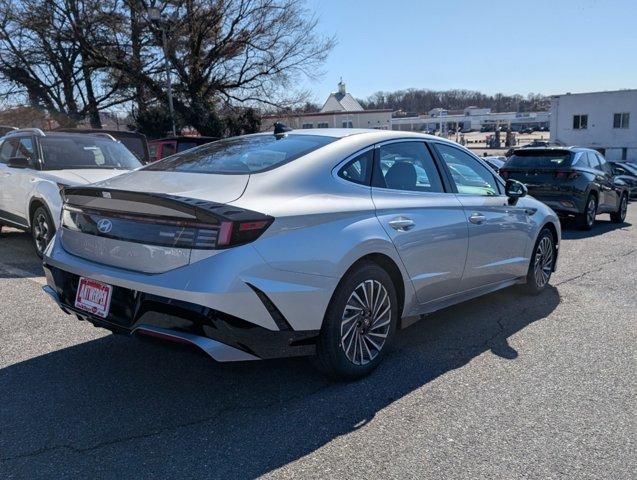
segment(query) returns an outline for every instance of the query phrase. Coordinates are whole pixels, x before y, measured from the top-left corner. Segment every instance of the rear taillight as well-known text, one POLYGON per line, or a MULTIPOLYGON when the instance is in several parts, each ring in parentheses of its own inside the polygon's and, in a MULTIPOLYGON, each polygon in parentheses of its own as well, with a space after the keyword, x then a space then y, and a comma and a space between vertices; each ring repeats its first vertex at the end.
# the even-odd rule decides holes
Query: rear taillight
POLYGON ((559 171, 555 172, 555 179, 560 179, 567 180, 574 179, 580 176, 580 173, 576 171, 559 171))
POLYGON ((219 227, 219 233, 217 239, 217 247, 222 248, 249 243, 260 237, 271 224, 274 219, 259 220, 232 222, 226 221, 222 222, 219 227))
MULTIPOLYGON (((209 249, 226 248, 249 243, 257 239, 273 222, 273 218, 232 221, 220 218, 217 223, 169 218, 158 216, 109 211, 100 211, 64 205, 62 212, 62 226, 67 229, 87 234, 125 241, 166 247, 196 249, 209 249)), ((255 212, 251 212, 256 215, 266 216, 255 212)))

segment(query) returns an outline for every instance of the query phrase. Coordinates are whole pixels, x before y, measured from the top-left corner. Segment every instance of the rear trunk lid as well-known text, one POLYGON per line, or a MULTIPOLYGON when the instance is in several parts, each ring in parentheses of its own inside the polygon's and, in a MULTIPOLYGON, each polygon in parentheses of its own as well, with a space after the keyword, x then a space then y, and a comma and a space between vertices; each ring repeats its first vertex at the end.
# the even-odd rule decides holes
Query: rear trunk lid
POLYGON ((115 179, 84 187, 68 187, 63 190, 64 202, 60 233, 61 245, 69 253, 98 263, 145 273, 160 273, 189 264, 195 251, 199 251, 195 257, 200 259, 205 252, 244 243, 254 231, 254 222, 271 222, 270 217, 227 204, 241 196, 248 180, 248 175, 204 175, 172 173, 168 177, 159 172, 147 172, 155 178, 149 180, 145 175, 126 175, 126 179, 115 179), (150 187, 164 190, 160 192, 142 191, 150 187), (214 177, 224 177, 225 183, 214 177))
POLYGON ((241 197, 248 183, 249 175, 236 174, 232 175, 224 174, 212 174, 190 173, 170 171, 155 171, 143 169, 108 179, 95 184, 95 186, 108 189, 143 192, 171 194, 189 198, 196 198, 221 203, 229 203, 241 197))

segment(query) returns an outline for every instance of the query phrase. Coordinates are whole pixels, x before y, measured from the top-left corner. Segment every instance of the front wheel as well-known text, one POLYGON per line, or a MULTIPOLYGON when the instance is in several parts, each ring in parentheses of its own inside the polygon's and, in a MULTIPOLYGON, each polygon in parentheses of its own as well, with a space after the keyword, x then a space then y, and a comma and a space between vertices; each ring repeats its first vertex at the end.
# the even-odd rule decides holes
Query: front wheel
POLYGON ((538 294, 545 289, 549 282, 553 269, 555 261, 555 250, 553 234, 548 228, 544 228, 538 236, 533 252, 526 279, 525 290, 529 293, 534 294, 538 294))
POLYGON ((343 278, 336 290, 328 307, 317 345, 318 367, 331 377, 350 380, 363 377, 371 372, 380 362, 396 330, 398 311, 396 289, 388 273, 375 263, 370 262, 362 264, 343 278))
POLYGON ((618 210, 617 212, 612 212, 610 215, 611 221, 614 223, 623 223, 626 217, 628 205, 628 195, 624 194, 621 198, 618 210))
POLYGON ((42 259, 44 251, 55 234, 55 227, 50 215, 45 207, 39 206, 34 212, 31 221, 31 227, 33 243, 37 255, 42 259))

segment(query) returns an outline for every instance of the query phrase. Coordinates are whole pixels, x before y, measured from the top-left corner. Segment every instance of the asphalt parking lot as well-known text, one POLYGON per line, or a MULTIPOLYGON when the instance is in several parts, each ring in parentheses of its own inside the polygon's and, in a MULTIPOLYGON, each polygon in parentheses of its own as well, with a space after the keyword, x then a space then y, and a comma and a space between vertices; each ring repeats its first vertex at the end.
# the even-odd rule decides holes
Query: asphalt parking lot
POLYGON ((110 335, 61 312, 40 289, 45 281, 26 234, 7 229, 0 237, 0 470, 2 478, 146 478, 157 477, 250 478, 261 476, 272 478, 583 478, 628 479, 637 471, 635 414, 637 410, 637 204, 631 204, 625 225, 613 225, 603 215, 591 233, 564 227, 558 271, 552 279, 552 287, 538 297, 529 297, 510 289, 439 312, 400 333, 388 358, 372 376, 352 384, 333 383, 320 376, 305 359, 219 365, 191 349, 110 335))

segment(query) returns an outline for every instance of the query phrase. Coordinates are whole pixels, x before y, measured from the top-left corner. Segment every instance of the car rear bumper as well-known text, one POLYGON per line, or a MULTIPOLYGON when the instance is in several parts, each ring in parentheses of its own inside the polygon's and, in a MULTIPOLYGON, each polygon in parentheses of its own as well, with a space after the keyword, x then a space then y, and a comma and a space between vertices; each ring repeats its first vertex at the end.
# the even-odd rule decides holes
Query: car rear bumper
POLYGON ((315 354, 315 342, 319 330, 294 331, 290 329, 278 330, 269 330, 234 316, 204 306, 115 286, 112 293, 110 313, 105 319, 75 308, 74 302, 79 276, 46 264, 44 266, 47 283, 43 288, 65 313, 76 315, 79 320, 84 320, 118 334, 135 335, 146 335, 170 341, 194 345, 219 362, 240 361, 308 355, 315 354))
POLYGON ((583 212, 585 208, 586 198, 578 195, 544 195, 538 192, 529 191, 529 193, 534 198, 550 207, 552 210, 561 215, 575 215, 583 212))
MULTIPOLYGON (((45 252, 44 265, 48 286, 47 291, 64 310, 96 325, 123 334, 148 334, 169 339, 179 339, 196 345, 208 352, 219 350, 212 347, 211 340, 258 358, 273 358, 314 354, 315 339, 320 330, 325 312, 338 279, 319 275, 302 274, 275 269, 265 262, 252 246, 248 245, 220 251, 216 254, 188 265, 166 272, 151 274, 127 270, 97 263, 71 254, 64 249, 56 235, 45 252), (105 319, 75 308, 75 299, 80 276, 110 285, 112 289, 109 313, 105 319)), ((210 354, 215 358, 223 360, 223 356, 210 354)))

